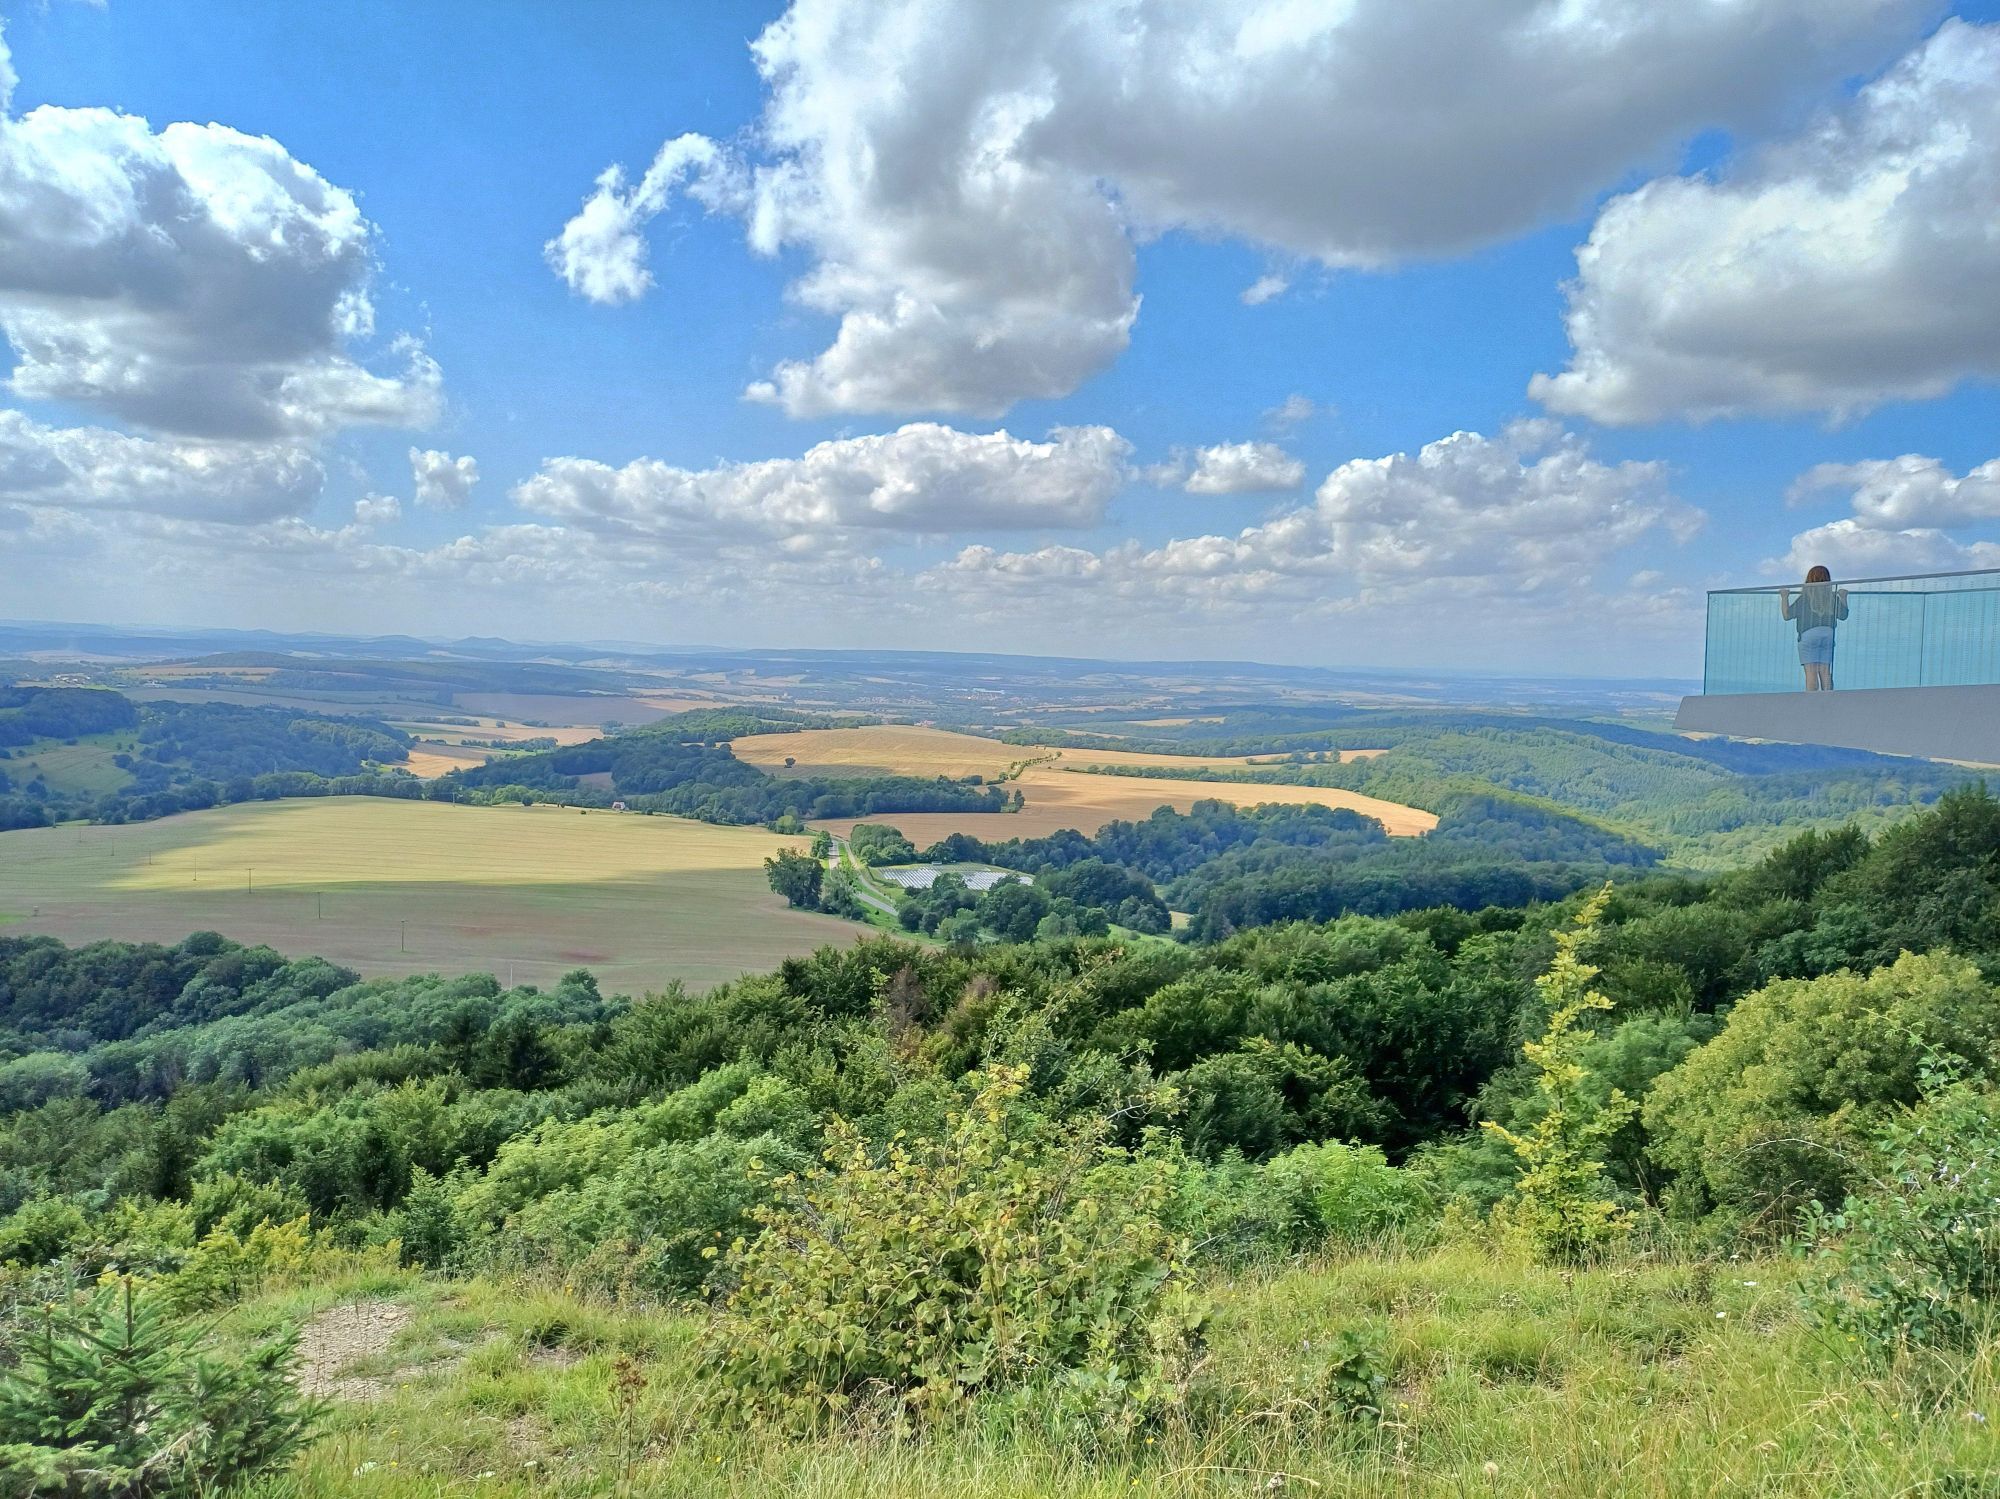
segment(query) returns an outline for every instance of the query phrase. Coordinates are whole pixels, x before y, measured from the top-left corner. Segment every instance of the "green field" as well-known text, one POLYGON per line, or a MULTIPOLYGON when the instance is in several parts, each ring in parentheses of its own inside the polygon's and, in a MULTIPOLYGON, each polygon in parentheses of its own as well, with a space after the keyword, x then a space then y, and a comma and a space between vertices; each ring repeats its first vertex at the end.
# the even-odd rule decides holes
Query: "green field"
POLYGON ((129 784, 132 776, 114 763, 114 756, 135 749, 135 736, 129 731, 83 737, 72 744, 48 739, 14 749, 10 758, 0 762, 0 771, 18 788, 24 788, 40 774, 52 792, 100 795, 120 790, 129 784))
POLYGON ((798 844, 757 829, 722 827, 672 818, 514 806, 489 808, 365 798, 329 798, 250 804, 123 826, 71 826, 0 833, 0 920, 10 932, 47 932, 73 942, 109 939, 173 941, 202 929, 293 954, 313 952, 369 975, 486 970, 522 983, 547 984, 569 969, 588 966, 610 990, 642 993, 677 979, 700 988, 857 934, 853 924, 790 909, 768 889, 761 862, 778 849, 798 844))

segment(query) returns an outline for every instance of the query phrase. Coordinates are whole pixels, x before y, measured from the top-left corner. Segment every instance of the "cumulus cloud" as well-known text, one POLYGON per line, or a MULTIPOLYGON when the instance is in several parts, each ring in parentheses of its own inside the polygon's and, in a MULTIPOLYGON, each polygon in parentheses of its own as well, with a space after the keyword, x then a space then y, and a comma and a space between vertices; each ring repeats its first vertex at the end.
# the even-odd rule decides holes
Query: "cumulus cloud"
POLYGON ((471 491, 480 478, 478 463, 470 456, 453 457, 440 450, 423 450, 413 447, 408 451, 414 482, 414 499, 419 506, 451 510, 461 509, 469 502, 471 491))
POLYGON ((1660 464, 1595 461, 1582 440, 1547 421, 1518 422, 1494 438, 1463 431, 1410 453, 1343 463, 1320 484, 1312 503, 1236 533, 1176 539, 1152 548, 1130 541, 1098 553, 1065 546, 1013 554, 982 545, 967 548, 926 575, 929 586, 1016 597, 1081 589, 1118 607, 1299 608, 1340 613, 1426 600, 1432 608, 1519 607, 1523 600, 1572 605, 1606 559, 1642 541, 1685 540, 1701 525, 1702 515, 1672 497, 1660 464))
POLYGON ((2000 544, 1982 541, 1964 542, 1935 527, 1881 529, 1849 516, 1796 534, 1787 555, 1766 569, 1777 576, 1801 577, 1810 566, 1825 565, 1838 577, 1850 578, 1964 570, 2000 566, 2000 544))
POLYGON ((1891 400, 1938 396, 1969 377, 2000 375, 2000 236, 1994 229, 1994 204, 2000 201, 2000 28, 1952 21, 1844 106, 1731 174, 1662 178, 1606 205, 1579 256, 1567 317, 1573 359, 1563 374, 1535 377, 1530 392, 1553 409, 1611 423, 1816 411, 1848 416, 1891 400))
POLYGON ((1306 477, 1305 464, 1272 441, 1245 441, 1200 447, 1190 451, 1177 449, 1170 460, 1144 468, 1140 473, 1148 482, 1197 494, 1216 495, 1285 491, 1300 488, 1306 477))
POLYGON ((1788 496, 1795 506, 1832 494, 1845 493, 1852 514, 1796 534, 1786 557, 1772 561, 1767 570, 1780 575, 1795 575, 1814 565, 1826 565, 1845 577, 2000 566, 2000 546, 1984 541, 1956 539, 1951 531, 2000 519, 2000 458, 1980 465, 1961 476, 1953 474, 1939 459, 1911 453, 1894 459, 1814 466, 1793 485, 1788 496))
POLYGON ((967 530, 1089 526, 1098 522, 1123 482, 1129 443, 1107 426, 1057 428, 1041 443, 1005 433, 972 434, 934 423, 913 423, 889 433, 821 442, 799 458, 727 463, 696 471, 645 458, 619 467, 574 457, 553 459, 512 492, 520 507, 589 530, 618 536, 687 542, 768 539, 818 546, 854 529, 919 534, 967 530))
POLYGON ((1848 491, 1855 516, 1863 523, 1885 530, 1916 526, 1949 527, 2000 518, 2000 458, 1981 464, 1962 476, 1954 475, 1939 459, 1909 453, 1895 459, 1816 465, 1795 482, 1787 496, 1796 505, 1832 491, 1848 491))
POLYGON ((246 525, 295 514, 312 504, 324 480, 321 466, 311 454, 299 447, 144 438, 99 428, 56 428, 39 424, 18 411, 0 411, 0 499, 22 507, 133 512, 246 525))
MULTIPOLYGON (((1021 398, 1063 396, 1124 351, 1136 314, 1134 242, 1173 229, 1230 237, 1337 268, 1463 253, 1566 211, 1703 128, 1755 126, 1802 94, 1890 55, 1933 10, 1934 0, 1733 0, 1732 4, 1644 5, 1567 0, 1460 0, 1414 8, 1400 0, 1156 3, 1152 0, 973 0, 946 7, 919 0, 797 0, 752 46, 769 94, 763 118, 740 152, 692 135, 671 139, 636 187, 614 166, 547 250, 553 267, 585 297, 627 301, 649 287, 642 226, 684 190, 708 208, 740 213, 757 253, 802 252, 810 266, 791 291, 799 305, 839 320, 832 343, 813 359, 786 361, 746 393, 794 413, 937 411, 996 416, 1021 398)), ((1267 276, 1248 301, 1278 288, 1267 276)))
POLYGON ((355 502, 353 514, 355 526, 370 529, 399 521, 402 515, 401 501, 393 496, 381 496, 370 494, 355 502))
POLYGON ((353 199, 273 141, 214 124, 173 123, 157 131, 143 119, 108 109, 45 106, 0 118, 0 324, 17 360, 9 384, 22 397, 77 403, 156 431, 210 439, 300 440, 352 425, 424 425, 437 413, 441 383, 436 364, 406 340, 393 351, 399 367, 387 374, 364 368, 352 350, 373 332, 374 231, 353 199))

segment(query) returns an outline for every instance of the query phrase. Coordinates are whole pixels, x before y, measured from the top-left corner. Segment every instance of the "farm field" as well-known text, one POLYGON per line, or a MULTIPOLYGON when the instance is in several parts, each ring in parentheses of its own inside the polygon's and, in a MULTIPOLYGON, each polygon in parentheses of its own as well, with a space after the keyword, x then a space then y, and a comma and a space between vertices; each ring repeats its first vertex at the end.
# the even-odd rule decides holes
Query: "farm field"
POLYGON ((761 861, 798 840, 674 818, 359 798, 326 798, 240 805, 137 824, 32 829, 0 834, 0 930, 46 932, 76 943, 107 938, 172 941, 204 929, 292 954, 313 952, 369 975, 482 970, 545 985, 579 965, 593 970, 607 990, 642 993, 678 979, 697 989, 857 935, 854 924, 789 909, 767 886, 761 861))
POLYGON ((912 725, 878 725, 747 736, 731 743, 737 757, 781 776, 873 773, 955 777, 977 774, 991 778, 1004 774, 1010 766, 1031 760, 1069 766, 1155 767, 1243 766, 1257 762, 1257 756, 1182 756, 1149 752, 1045 747, 1007 743, 970 734, 912 725), (784 764, 787 757, 797 762, 789 768, 784 764))
POLYGON ((406 762, 399 762, 420 778, 431 779, 465 767, 484 765, 493 752, 482 748, 436 743, 426 743, 410 748, 406 762))
POLYGON ((601 736, 601 730, 593 725, 569 725, 554 727, 539 727, 496 718, 482 718, 474 725, 408 717, 390 719, 391 725, 415 736, 448 744, 458 744, 468 739, 515 741, 553 737, 559 745, 581 743, 601 736))
MULTIPOLYGON (((1046 749, 917 726, 885 725, 744 737, 731 744, 736 756, 780 775, 891 773, 895 774, 998 777, 1023 760, 1032 761, 1011 784, 1020 788, 1027 802, 1020 812, 879 814, 862 820, 895 826, 920 847, 956 831, 991 840, 1041 836, 1068 828, 1091 834, 1111 820, 1143 818, 1162 804, 1184 811, 1199 800, 1218 799, 1241 805, 1315 803, 1352 809, 1379 819, 1393 836, 1417 836, 1436 826, 1435 814, 1359 794, 1325 788, 1174 780, 1078 773, 1094 765, 1116 768, 1243 766, 1258 760, 1251 756, 1193 758, 1154 753, 1087 749, 1046 749)), ((858 820, 827 822, 826 827, 844 836, 858 820)))
POLYGON ((952 813, 884 814, 824 823, 829 830, 844 837, 860 820, 895 827, 920 848, 954 832, 964 832, 988 841, 1042 836, 1068 828, 1090 834, 1112 820, 1140 820, 1163 804, 1184 811, 1200 800, 1216 799, 1240 805, 1313 803, 1349 808, 1380 820, 1392 836, 1416 836, 1429 831, 1438 821, 1432 813, 1360 794, 1326 788, 1213 781, 1189 781, 1083 774, 1051 766, 1034 766, 1013 783, 1022 789, 1027 804, 1016 813, 952 813))

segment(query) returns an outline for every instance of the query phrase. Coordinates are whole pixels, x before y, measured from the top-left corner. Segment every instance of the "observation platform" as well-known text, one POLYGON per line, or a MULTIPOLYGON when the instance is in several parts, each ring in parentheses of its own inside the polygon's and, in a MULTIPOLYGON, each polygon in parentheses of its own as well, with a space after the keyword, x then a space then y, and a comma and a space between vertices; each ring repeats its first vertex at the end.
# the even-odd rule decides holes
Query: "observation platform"
POLYGON ((1785 600, 1797 614, 1804 589, 1798 584, 1710 591, 1707 600, 1703 693, 1683 699, 1675 722, 1678 729, 1744 738, 1827 745, 2000 766, 2000 570, 1844 580, 1812 599, 1808 621, 1827 619, 1833 632, 1830 690, 1808 690, 1796 620, 1786 618, 1785 600))

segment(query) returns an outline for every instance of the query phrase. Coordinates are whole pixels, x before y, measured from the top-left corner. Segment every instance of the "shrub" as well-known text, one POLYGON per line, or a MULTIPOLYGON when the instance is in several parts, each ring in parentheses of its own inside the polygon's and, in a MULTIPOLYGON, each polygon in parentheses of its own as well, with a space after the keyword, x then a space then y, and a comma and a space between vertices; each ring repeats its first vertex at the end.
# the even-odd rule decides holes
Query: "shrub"
POLYGON ((1328 1240, 1354 1244, 1427 1220, 1434 1210, 1431 1195, 1419 1177, 1390 1165, 1379 1147, 1328 1143, 1302 1146, 1272 1160, 1265 1169, 1296 1207, 1296 1222, 1307 1241, 1302 1247, 1328 1240))
POLYGON ((738 1283, 708 1347, 708 1368, 735 1405, 818 1427, 869 1407, 897 1422, 941 1416, 986 1392, 1053 1386, 1101 1432, 1129 1430, 1173 1401, 1204 1321, 1185 1280, 1185 1246, 1163 1226, 1173 1164, 1161 1154, 1120 1152, 1104 1146, 1105 1128, 1020 1113, 1026 1070, 997 1066, 974 1080, 976 1095, 942 1138, 893 1142, 879 1158, 844 1121, 830 1128, 826 1164, 787 1184, 779 1201, 753 1212, 762 1232, 729 1252, 738 1283))
POLYGON ((2000 1095, 1967 1081, 1950 1058, 1933 1057, 1922 1078, 1922 1103, 1891 1118, 1876 1131, 1880 1162, 1871 1184, 1848 1198, 1838 1214, 1815 1214, 1812 1226, 1829 1274, 1808 1288, 1809 1299, 1826 1320, 1874 1357, 1890 1359, 1912 1348, 1970 1347, 1992 1328, 2000 1304, 2000 1095))
POLYGON ((1974 964, 1948 954, 1907 955, 1865 977, 1845 971, 1812 980, 1779 980, 1739 1001, 1721 1033, 1657 1081, 1644 1111, 1653 1157, 1716 1204, 1748 1213, 1784 1213, 1809 1201, 1838 1202, 1859 1182, 1855 1163, 1867 1153, 1871 1133, 1897 1106, 1915 1103, 1927 1052, 1934 1049, 1988 1070, 2000 1029, 2000 1007, 1974 964))
POLYGON ((0 1382, 0 1491, 75 1499, 111 1499, 208 1494, 281 1466, 306 1443, 320 1415, 320 1406, 300 1395, 290 1377, 296 1361, 296 1333, 261 1344, 240 1359, 218 1357, 197 1329, 168 1317, 162 1304, 125 1280, 104 1287, 82 1302, 53 1308, 18 1340, 18 1363, 0 1382))

